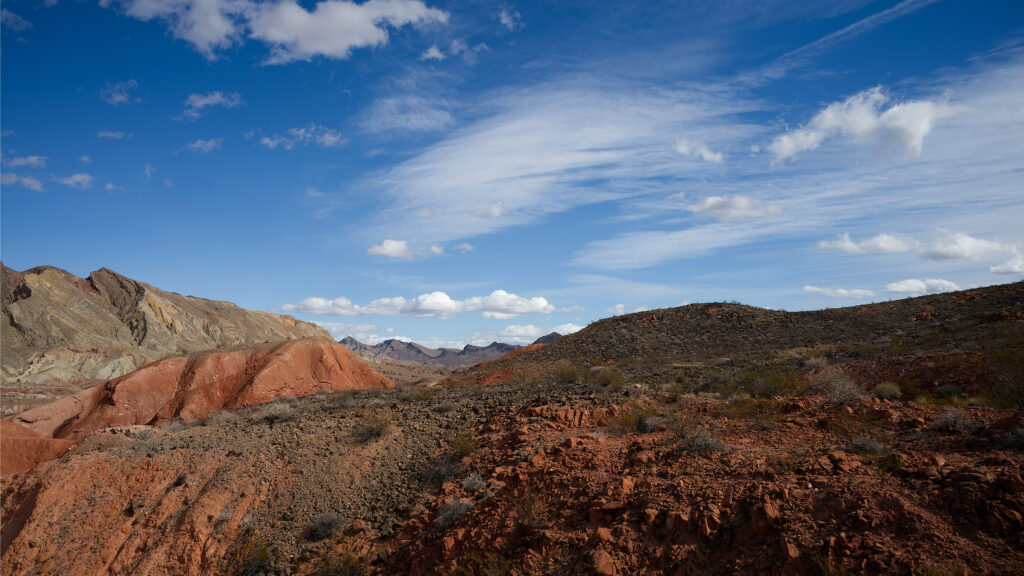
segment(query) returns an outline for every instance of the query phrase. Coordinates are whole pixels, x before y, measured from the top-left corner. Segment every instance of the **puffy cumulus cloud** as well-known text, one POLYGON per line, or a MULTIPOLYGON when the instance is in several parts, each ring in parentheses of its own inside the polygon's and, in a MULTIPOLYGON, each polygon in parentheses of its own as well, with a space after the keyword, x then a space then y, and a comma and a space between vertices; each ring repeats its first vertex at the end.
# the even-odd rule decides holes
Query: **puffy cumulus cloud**
POLYGON ((822 240, 817 243, 818 247, 826 249, 838 250, 852 254, 883 253, 899 253, 911 251, 919 246, 918 242, 893 235, 883 233, 857 243, 852 240, 849 233, 844 233, 835 240, 831 241, 822 240))
POLYGON ((399 240, 385 239, 381 244, 370 247, 366 253, 373 255, 383 256, 391 258, 409 259, 413 259, 413 253, 405 240, 399 240))
MULTIPOLYGON (((241 39, 244 28, 244 17, 251 13, 255 5, 248 0, 124 0, 118 3, 128 16, 144 21, 161 20, 168 24, 174 37, 184 40, 209 59, 214 59, 217 50, 229 47, 241 39)), ((116 3, 111 0, 101 0, 101 5, 106 6, 116 3)))
POLYGON ((440 61, 444 60, 446 56, 442 50, 435 44, 430 46, 427 50, 423 52, 419 58, 421 60, 435 60, 440 61))
POLYGON ((436 255, 443 255, 445 251, 443 246, 435 245, 431 245, 429 248, 430 252, 436 255))
POLYGON ((113 140, 130 139, 132 136, 132 134, 122 131, 99 131, 96 136, 101 139, 115 139, 113 140))
POLYGON ((937 239, 926 246, 921 254, 923 258, 931 260, 953 260, 957 259, 978 260, 983 260, 1006 253, 1017 253, 1017 248, 1011 245, 974 237, 964 233, 957 232, 943 231, 937 239))
POLYGON ((411 95, 377 99, 370 107, 361 123, 365 130, 376 133, 389 131, 412 132, 428 132, 442 129, 449 125, 453 120, 445 102, 411 95))
POLYGON ((94 177, 87 173, 77 173, 70 176, 62 178, 55 178, 55 181, 66 186, 82 189, 86 189, 91 187, 94 177))
POLYGON ((455 56, 461 55, 466 62, 470 64, 475 63, 477 54, 489 50, 487 44, 481 43, 471 46, 465 40, 457 38, 450 43, 449 50, 449 54, 455 56))
POLYGON ((676 143, 676 150, 679 154, 689 156, 693 155, 701 157, 704 161, 714 163, 723 163, 725 156, 720 152, 712 152, 704 143, 685 139, 679 139, 676 143))
POLYGON ((85 164, 90 164, 92 161, 91 157, 87 156, 88 155, 84 155, 80 157, 80 163, 85 164))
POLYGON ((13 167, 45 168, 47 157, 34 155, 33 156, 17 157, 6 160, 7 165, 13 167))
POLYGON ((105 101, 114 106, 123 105, 138 101, 138 98, 133 95, 138 86, 137 82, 133 79, 114 83, 107 82, 100 92, 101 96, 105 101))
POLYGON ((306 127, 289 129, 285 135, 262 136, 259 141, 263 146, 272 149, 280 148, 290 150, 298 146, 303 146, 311 143, 327 148, 339 146, 345 143, 345 138, 337 131, 315 123, 311 123, 306 127))
POLYGON ((990 272, 997 274, 1024 274, 1024 256, 1017 254, 1015 256, 1000 264, 990 267, 990 272))
POLYGON ((187 144, 184 148, 196 153, 207 153, 221 148, 223 140, 222 138, 216 138, 212 139, 198 139, 194 142, 187 144))
POLYGON ((503 201, 498 201, 488 206, 474 211, 475 215, 481 218, 499 218, 505 211, 503 201))
POLYGON ((394 339, 408 342, 410 339, 406 337, 393 335, 394 329, 391 328, 381 329, 375 324, 359 324, 332 322, 319 321, 315 323, 327 330, 335 340, 340 340, 346 337, 351 337, 365 344, 374 345, 389 339, 394 339), (381 335, 380 332, 385 332, 386 335, 381 335))
POLYGON ((780 213, 781 207, 774 205, 762 205, 760 201, 743 195, 736 194, 731 196, 711 196, 694 205, 688 206, 687 210, 699 214, 704 214, 721 221, 757 218, 780 213))
POLYGON ((522 325, 509 325, 498 333, 497 336, 501 341, 518 344, 529 344, 541 337, 554 332, 564 336, 581 330, 584 326, 572 323, 567 323, 552 327, 539 327, 532 324, 522 325))
POLYGON ((475 247, 468 243, 464 242, 456 245, 452 248, 458 251, 462 254, 464 254, 474 251, 475 247))
POLYGON ((195 120, 201 117, 204 109, 219 106, 227 108, 233 108, 244 104, 244 103, 239 93, 223 93, 219 91, 216 91, 205 94, 194 93, 189 95, 185 102, 185 109, 181 115, 182 119, 195 120))
POLYGON ((777 160, 783 160, 802 152, 815 149, 828 139, 837 136, 850 136, 865 140, 894 141, 916 157, 921 155, 924 139, 932 130, 936 122, 949 117, 955 113, 955 108, 944 102, 918 100, 895 104, 883 111, 882 107, 890 100, 880 86, 856 94, 841 102, 832 103, 813 117, 809 123, 803 127, 775 138, 770 147, 777 160))
POLYGON ((885 293, 911 296, 952 291, 956 291, 961 289, 958 285, 950 281, 942 279, 907 279, 900 281, 887 284, 885 288, 885 293))
POLYGON ((153 165, 145 164, 144 167, 144 174, 147 180, 150 180, 155 173, 156 169, 153 165))
POLYGON ((859 299, 868 298, 874 296, 874 291, 866 289, 845 289, 839 288, 835 289, 818 287, 809 285, 805 285, 802 291, 813 294, 819 294, 836 298, 848 298, 859 299))
POLYGON ((105 190, 109 192, 118 191, 123 191, 124 189, 122 186, 113 184, 114 183, 108 182, 107 182, 104 188, 105 190))
POLYGON ((248 24, 251 36, 271 44, 271 56, 267 59, 267 64, 279 64, 321 56, 346 60, 354 48, 377 47, 386 44, 389 38, 387 27, 417 26, 432 23, 446 23, 449 15, 444 11, 428 7, 420 0, 369 0, 360 4, 338 0, 329 0, 318 3, 312 11, 308 11, 293 0, 284 0, 276 2, 261 4, 253 12, 248 24))
POLYGON ((641 312, 649 310, 649 308, 645 306, 641 306, 631 309, 629 309, 625 304, 620 303, 609 307, 607 310, 611 314, 616 316, 631 313, 641 312))
POLYGON ((5 172, 0 175, 0 184, 6 186, 19 185, 35 191, 43 191, 43 184, 37 179, 30 176, 23 176, 12 173, 5 172))
POLYGON ((510 31, 515 31, 522 28, 524 26, 522 20, 521 14, 516 10, 508 6, 503 6, 498 14, 498 19, 503 26, 510 31))
POLYGON ((311 296, 296 304, 288 304, 281 307, 282 311, 327 315, 341 315, 348 316, 362 314, 421 317, 446 316, 463 313, 479 313, 485 318, 506 319, 529 313, 549 313, 557 310, 544 297, 525 298, 503 290, 495 290, 490 295, 473 297, 462 300, 455 300, 444 292, 439 291, 423 294, 411 299, 402 297, 382 298, 374 300, 363 306, 356 304, 344 297, 329 299, 311 296))

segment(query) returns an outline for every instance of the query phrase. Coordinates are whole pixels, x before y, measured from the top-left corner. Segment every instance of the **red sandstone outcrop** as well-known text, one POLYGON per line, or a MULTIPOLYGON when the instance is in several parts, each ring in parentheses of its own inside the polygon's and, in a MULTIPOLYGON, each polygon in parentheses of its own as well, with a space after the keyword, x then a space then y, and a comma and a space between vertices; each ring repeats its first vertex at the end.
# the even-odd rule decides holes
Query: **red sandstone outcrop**
POLYGON ((270 401, 280 397, 303 396, 318 392, 390 387, 392 383, 354 356, 349 350, 327 339, 303 339, 277 345, 210 353, 191 357, 179 356, 157 361, 129 374, 43 406, 29 410, 4 421, 2 473, 6 474, 28 468, 39 462, 57 457, 69 445, 98 430, 115 426, 156 425, 178 418, 187 422, 201 419, 213 413, 270 401))

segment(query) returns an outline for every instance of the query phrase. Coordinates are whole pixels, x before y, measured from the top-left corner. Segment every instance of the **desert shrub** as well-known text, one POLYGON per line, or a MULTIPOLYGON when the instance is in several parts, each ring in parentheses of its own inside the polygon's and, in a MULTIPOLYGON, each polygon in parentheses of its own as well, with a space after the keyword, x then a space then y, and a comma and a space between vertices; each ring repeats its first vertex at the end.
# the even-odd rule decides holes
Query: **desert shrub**
POLYGON ((776 403, 770 400, 758 400, 747 397, 743 400, 740 394, 730 398, 725 408, 725 412, 732 418, 752 420, 756 428, 762 430, 772 430, 776 428, 776 422, 779 418, 779 409, 776 403))
POLYGON ((873 390, 874 396, 880 399, 889 400, 897 400, 902 396, 902 392, 897 384, 890 382, 882 382, 875 386, 873 390))
POLYGON ((330 537, 342 527, 344 523, 343 519, 340 515, 329 513, 320 516, 306 531, 306 538, 310 541, 320 541, 330 537))
POLYGON ((960 387, 954 384, 944 384, 937 387, 935 391, 935 395, 940 398, 947 400, 953 400, 959 398, 961 395, 961 391, 960 387))
POLYGON ((466 555, 462 561, 464 565, 461 565, 456 573, 461 576, 506 576, 513 573, 515 565, 511 560, 493 551, 488 553, 474 552, 466 555))
POLYGON ((552 369, 551 374, 556 384, 575 384, 578 380, 579 376, 579 372, 576 366, 570 360, 563 359, 558 361, 552 369))
POLYGON ((354 397, 353 392, 345 390, 347 391, 337 391, 326 393, 324 397, 325 401, 330 405, 337 408, 344 408, 350 405, 354 397))
POLYGON ((635 405, 629 405, 624 407, 614 416, 609 418, 608 423, 609 428, 624 433, 648 433, 654 431, 658 426, 668 421, 659 413, 645 406, 635 405))
POLYGON ((475 507, 470 503, 460 500, 452 500, 454 501, 444 503, 440 506, 434 524, 437 528, 443 530, 449 527, 460 519, 475 507))
POLYGON ((746 403, 751 400, 751 396, 747 392, 740 391, 734 393, 727 397, 726 402, 731 405, 746 403))
POLYGON ((886 452, 885 446, 878 442, 866 436, 858 436, 851 441, 848 447, 848 451, 858 454, 865 455, 880 455, 886 452))
POLYGON ((729 447, 715 436, 711 431, 706 428, 698 428, 691 433, 683 440, 683 445, 686 450, 692 453, 700 455, 709 455, 713 453, 726 453, 732 451, 729 447))
POLYGON ((423 402, 434 398, 437 394, 435 389, 423 386, 414 385, 406 391, 404 397, 406 401, 417 402, 423 402))
POLYGON ((478 446, 478 441, 470 430, 464 430, 450 435, 449 444, 454 454, 459 457, 463 457, 467 456, 475 450, 478 446))
POLYGON ((380 412, 372 411, 368 411, 363 414, 361 422, 356 426, 356 435, 360 442, 367 443, 377 439, 383 436, 390 430, 392 423, 390 419, 387 415, 380 412))
POLYGON ((821 390, 822 396, 828 403, 839 405, 848 405, 858 400, 864 396, 862 389, 848 377, 844 375, 836 375, 827 379, 821 383, 821 390))
POLYGON ((1001 408, 1024 409, 1024 352, 1017 350, 994 355, 990 361, 990 373, 987 378, 986 400, 993 405, 1001 408))
POLYGON ((949 432, 973 432, 985 427, 986 423, 981 420, 973 418, 967 411, 960 408, 955 408, 948 411, 936 419, 933 423, 933 428, 940 431, 949 432))
POLYGON ((289 402, 284 400, 279 400, 264 404, 252 414, 252 420, 259 422, 264 422, 270 424, 281 422, 294 418, 296 414, 295 410, 289 402))
POLYGON ((274 551, 264 538, 257 536, 251 532, 245 532, 238 537, 228 549, 221 561, 222 573, 238 576, 268 576, 273 574, 274 551))
POLYGON ((547 505, 541 494, 536 489, 526 484, 515 501, 518 514, 518 521, 520 526, 530 532, 535 532, 544 528, 547 524, 546 513, 547 509, 547 505))
POLYGON ((211 414, 205 418, 202 422, 203 425, 217 425, 229 422, 234 420, 238 417, 233 412, 227 411, 219 411, 211 414))
POLYGON ((609 367, 605 367, 592 371, 589 375, 590 383, 594 386, 604 387, 614 391, 622 391, 625 387, 626 383, 625 378, 620 371, 615 368, 609 367))
POLYGON ((368 573, 368 566, 365 559, 350 552, 343 553, 322 558, 317 563, 313 576, 362 576, 368 573))
POLYGON ((475 493, 482 489, 486 484, 482 477, 477 473, 473 473, 463 479, 461 483, 465 490, 475 493))
POLYGON ((461 462, 449 454, 445 454, 435 460, 428 470, 427 475, 427 479, 432 483, 438 486, 460 475, 463 470, 463 466, 461 462))
MULTIPOLYGON (((805 393, 807 386, 790 366, 783 364, 772 364, 753 371, 746 372, 739 377, 737 382, 739 389, 757 397, 788 396, 799 395, 805 393)), ((730 393, 734 393, 738 391, 724 388, 719 391, 730 393)))

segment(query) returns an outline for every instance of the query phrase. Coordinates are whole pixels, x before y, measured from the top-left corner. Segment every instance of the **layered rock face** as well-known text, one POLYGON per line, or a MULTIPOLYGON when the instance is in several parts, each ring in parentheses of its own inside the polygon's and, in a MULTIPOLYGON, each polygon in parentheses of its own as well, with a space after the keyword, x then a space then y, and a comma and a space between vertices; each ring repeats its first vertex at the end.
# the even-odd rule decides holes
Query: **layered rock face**
POLYGON ((125 277, 107 269, 97 270, 84 279, 54 267, 38 267, 21 273, 2 266, 2 376, 5 384, 37 384, 80 380, 103 381, 118 377, 169 354, 184 354, 221 348, 310 337, 329 337, 328 333, 314 324, 299 321, 291 317, 243 309, 233 304, 170 293, 125 277))
POLYGON ((176 356, 157 361, 129 374, 22 413, 4 421, 2 474, 25 470, 39 462, 58 457, 68 445, 104 428, 138 425, 158 425, 176 418, 189 422, 204 418, 215 412, 253 405, 284 397, 304 396, 318 392, 391 387, 390 381, 356 358, 350 351, 328 339, 303 339, 284 343, 190 356, 176 356))

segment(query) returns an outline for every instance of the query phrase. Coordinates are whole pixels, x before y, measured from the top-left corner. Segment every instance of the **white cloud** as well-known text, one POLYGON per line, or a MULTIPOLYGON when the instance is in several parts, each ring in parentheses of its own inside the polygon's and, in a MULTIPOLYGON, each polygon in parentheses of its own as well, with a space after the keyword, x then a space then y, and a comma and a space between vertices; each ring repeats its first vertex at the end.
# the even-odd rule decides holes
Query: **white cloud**
POLYGON ((408 95, 404 96, 384 98, 376 100, 370 108, 361 123, 363 128, 370 132, 398 131, 407 132, 424 132, 440 130, 451 124, 453 119, 446 105, 443 101, 425 98, 417 96, 408 95))
POLYGON ((0 182, 5 186, 16 185, 20 185, 26 188, 36 191, 43 191, 42 183, 37 179, 30 176, 22 176, 11 173, 5 172, 0 175, 0 182))
POLYGON ((489 47, 483 43, 479 43, 473 46, 469 46, 465 40, 458 38, 450 42, 449 50, 449 54, 455 56, 461 55, 466 62, 471 64, 476 61, 476 56, 481 52, 489 50, 489 47))
POLYGON ((678 192, 676 178, 694 177, 712 165, 679 162, 672 144, 679 133, 693 134, 695 138, 712 133, 724 142, 752 132, 750 125, 725 125, 723 118, 748 108, 713 90, 697 93, 621 88, 614 83, 575 80, 501 91, 481 99, 481 108, 495 112, 458 130, 366 184, 380 188, 388 205, 376 217, 366 232, 369 237, 380 237, 399 227, 413 244, 426 245, 461 241, 512 226, 530 224, 552 213, 562 212, 573 207, 665 191, 678 192), (501 202, 501 218, 480 218, 481 212, 501 202), (417 214, 429 209, 434 216, 427 221, 417 214))
POLYGON ((123 186, 116 185, 110 182, 108 182, 105 186, 105 190, 110 191, 124 190, 123 186))
POLYGON ((802 288, 804 292, 815 294, 820 294, 831 297, 838 298, 847 298, 860 299, 874 297, 874 291, 866 289, 844 289, 840 288, 836 289, 816 287, 816 286, 807 285, 802 288))
POLYGON ((849 233, 844 233, 833 241, 818 241, 817 246, 821 248, 838 250, 853 254, 884 253, 899 253, 911 251, 919 246, 917 242, 893 235, 883 233, 857 243, 852 240, 849 233))
POLYGON ((552 327, 539 327, 532 324, 522 325, 510 325, 501 330, 497 335, 500 340, 507 343, 520 344, 530 344, 542 336, 555 332, 563 336, 577 332, 585 326, 572 323, 566 323, 552 327))
POLYGON ((8 159, 6 162, 10 167, 16 167, 45 168, 47 157, 33 155, 35 156, 17 157, 8 159))
POLYGON ((453 248, 463 254, 471 252, 475 249, 471 244, 463 242, 454 246, 453 248))
POLYGON ((55 181, 59 183, 73 188, 86 189, 92 186, 93 176, 87 173, 78 173, 67 177, 61 178, 55 178, 55 181))
POLYGON ((438 245, 431 245, 429 248, 432 253, 438 255, 442 255, 445 251, 443 247, 438 245))
POLYGON ((92 158, 86 155, 84 155, 80 157, 80 163, 84 164, 88 164, 92 163, 92 158))
POLYGON ((100 91, 101 97, 110 104, 115 106, 122 105, 138 101, 138 99, 132 93, 137 89, 138 85, 134 79, 113 83, 107 82, 104 87, 100 91))
POLYGON ((14 31, 23 31, 32 28, 32 24, 20 16, 6 9, 0 9, 0 23, 14 31))
POLYGON ((1005 262, 995 266, 990 267, 990 272, 997 274, 1024 274, 1024 256, 1017 254, 1005 262))
POLYGON ((420 295, 411 299, 399 297, 377 299, 364 306, 357 305, 347 298, 341 297, 332 300, 318 297, 310 297, 296 304, 288 304, 282 307, 282 311, 327 315, 341 315, 374 314, 378 315, 424 317, 437 316, 446 316, 463 313, 479 313, 485 318, 505 319, 528 313, 552 313, 556 309, 543 297, 526 298, 501 290, 495 290, 489 295, 468 298, 464 300, 454 300, 444 292, 437 291, 420 295))
POLYGON ((781 212, 781 208, 776 205, 762 206, 761 201, 737 194, 730 196, 711 196, 694 205, 688 206, 687 210, 700 214, 705 214, 721 221, 738 220, 756 218, 777 214, 781 212))
POLYGON ((504 212, 504 206, 503 202, 499 201, 484 208, 474 211, 474 214, 481 218, 499 218, 504 212))
POLYGON ((523 26, 522 18, 519 12, 507 6, 503 6, 498 15, 499 20, 504 27, 511 31, 515 31, 522 28, 523 26))
POLYGON ((194 93, 189 95, 185 102, 186 107, 181 116, 186 119, 194 120, 201 117, 205 108, 216 106, 221 106, 230 109, 244 104, 239 93, 229 93, 225 94, 219 91, 216 91, 205 94, 194 93))
POLYGON ((296 147, 313 143, 326 148, 339 146, 346 141, 338 131, 326 127, 312 122, 307 127, 299 128, 292 128, 287 131, 287 136, 275 135, 261 138, 259 142, 264 146, 271 149, 281 148, 286 150, 290 150, 296 147))
POLYGON ((144 169, 144 174, 147 180, 151 179, 153 174, 156 172, 156 168, 149 164, 145 164, 144 169))
POLYGON ((311 13, 293 0, 282 0, 277 2, 263 4, 255 8, 248 24, 251 36, 271 44, 271 56, 267 59, 267 64, 279 64, 299 60, 309 60, 317 56, 340 59, 348 58, 352 49, 381 46, 387 43, 389 38, 387 27, 417 26, 432 23, 447 23, 447 12, 428 7, 418 0, 369 0, 360 4, 341 0, 327 0, 317 4, 311 13))
POLYGON ((421 60, 432 60, 443 61, 447 56, 439 48, 436 44, 430 46, 427 50, 423 52, 419 58, 421 60))
POLYGON ((926 246, 921 255, 924 259, 935 260, 953 260, 957 259, 980 260, 991 258, 1007 253, 1014 253, 1018 251, 1015 246, 973 237, 964 233, 943 231, 938 239, 926 246))
POLYGON ((163 178, 162 183, 163 181, 163 185, 167 188, 170 188, 174 186, 174 184, 172 180, 168 178, 163 178))
POLYGON ((704 143, 685 139, 679 139, 676 143, 676 150, 679 154, 688 156, 693 155, 700 156, 704 161, 714 163, 722 163, 725 157, 723 153, 711 151, 704 143))
MULTIPOLYGON (((350 336, 365 344, 374 345, 388 339, 396 339, 410 341, 405 337, 381 336, 378 333, 382 331, 374 324, 358 324, 318 321, 315 323, 329 331, 333 338, 337 340, 341 340, 345 337, 350 336)), ((391 328, 382 330, 385 332, 395 332, 391 328)))
POLYGON ((187 144, 186 148, 191 151, 197 153, 208 153, 215 150, 220 149, 224 138, 215 138, 213 139, 198 139, 194 142, 187 144))
MULTIPOLYGON (((229 47, 240 39, 244 29, 243 18, 253 11, 254 5, 250 0, 123 0, 119 3, 124 7, 126 14, 134 18, 145 21, 157 19, 168 23, 173 35, 188 42, 198 51, 208 58, 213 59, 217 50, 229 47)), ((114 0, 102 0, 101 5, 110 5, 114 0)))
POLYGON ((885 292, 893 294, 908 295, 919 295, 952 291, 956 291, 961 289, 958 285, 950 281, 942 279, 933 279, 929 278, 924 280, 916 279, 908 279, 897 282, 887 284, 885 288, 885 292))
POLYGON ((879 86, 851 96, 844 101, 831 104, 814 116, 806 126, 775 138, 770 147, 777 160, 783 160, 802 152, 815 149, 827 139, 837 136, 849 136, 866 141, 895 142, 916 157, 921 155, 924 139, 932 130, 937 121, 951 117, 955 112, 955 108, 944 102, 918 100, 894 104, 884 111, 880 109, 890 99, 879 86))
POLYGON ((371 255, 377 255, 391 258, 412 259, 413 254, 408 245, 407 241, 403 240, 398 240, 386 239, 379 245, 375 245, 368 249, 367 253, 371 255))
POLYGON ((97 137, 101 139, 113 139, 118 140, 125 139, 129 139, 133 136, 129 133, 121 131, 98 131, 97 137))
POLYGON ((609 307, 607 310, 611 314, 616 316, 631 313, 641 312, 649 310, 649 308, 645 306, 641 306, 630 309, 625 305, 621 303, 609 307))

